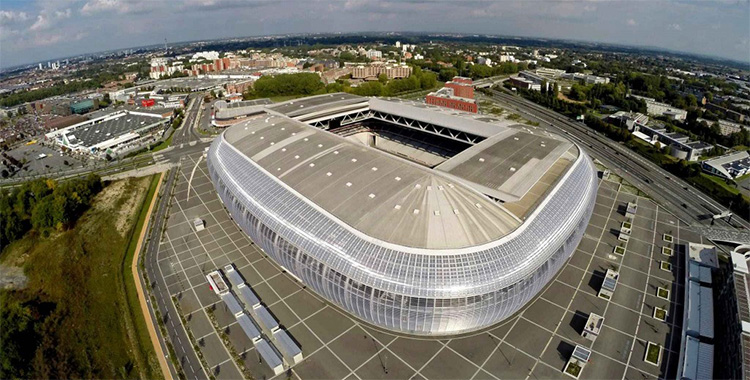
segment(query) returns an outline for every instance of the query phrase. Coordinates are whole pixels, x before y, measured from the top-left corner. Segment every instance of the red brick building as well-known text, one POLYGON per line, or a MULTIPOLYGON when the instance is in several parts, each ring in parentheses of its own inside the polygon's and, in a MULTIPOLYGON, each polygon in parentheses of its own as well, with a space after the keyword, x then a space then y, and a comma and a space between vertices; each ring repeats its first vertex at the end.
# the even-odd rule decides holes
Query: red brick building
POLYGON ((451 81, 444 84, 444 88, 445 87, 453 89, 454 96, 471 99, 474 99, 474 89, 472 84, 466 84, 468 83, 451 81))
POLYGON ((457 76, 452 79, 452 82, 461 83, 471 85, 473 85, 473 82, 471 78, 465 77, 457 76))
POLYGON ((454 77, 452 81, 446 83, 443 88, 435 92, 428 94, 425 100, 427 104, 435 105, 449 108, 467 112, 478 113, 478 106, 474 98, 473 82, 470 78, 460 77, 454 77))
POLYGON ((426 103, 467 112, 476 113, 478 112, 478 108, 476 102, 473 100, 466 100, 459 98, 454 97, 450 97, 436 96, 431 94, 426 97, 426 103))

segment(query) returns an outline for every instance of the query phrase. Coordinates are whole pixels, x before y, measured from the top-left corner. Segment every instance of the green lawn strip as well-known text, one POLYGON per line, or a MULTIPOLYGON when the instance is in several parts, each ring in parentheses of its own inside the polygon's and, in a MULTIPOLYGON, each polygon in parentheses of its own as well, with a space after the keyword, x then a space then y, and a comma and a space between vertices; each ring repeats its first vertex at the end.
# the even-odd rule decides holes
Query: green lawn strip
POLYGON ((162 150, 165 149, 171 145, 175 130, 173 130, 168 138, 157 145, 151 149, 151 152, 157 152, 162 150))
POLYGON ((750 179, 750 173, 749 173, 742 176, 735 178, 734 181, 738 183, 743 181, 747 179, 750 179))
POLYGON ((163 378, 159 366, 154 349, 152 345, 145 319, 141 310, 134 279, 131 272, 131 266, 140 235, 141 231, 145 227, 147 214, 152 200, 160 179, 160 175, 153 175, 148 190, 139 210, 134 228, 130 231, 130 238, 127 246, 126 253, 121 263, 120 270, 121 279, 130 317, 129 319, 136 333, 136 341, 134 342, 138 347, 143 360, 149 364, 144 368, 149 378, 163 378))
POLYGON ((724 189, 728 191, 733 194, 738 194, 739 190, 734 187, 730 185, 723 179, 716 176, 710 175, 701 172, 700 176, 708 179, 724 189))

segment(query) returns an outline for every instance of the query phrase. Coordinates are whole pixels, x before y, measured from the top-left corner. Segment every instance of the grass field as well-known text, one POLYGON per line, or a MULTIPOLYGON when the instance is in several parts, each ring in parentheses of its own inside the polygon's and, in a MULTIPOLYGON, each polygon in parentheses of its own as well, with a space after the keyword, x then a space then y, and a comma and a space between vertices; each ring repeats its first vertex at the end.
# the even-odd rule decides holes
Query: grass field
POLYGON ((160 143, 151 150, 152 153, 157 152, 166 148, 171 145, 171 144, 175 131, 173 130, 169 137, 165 140, 160 143))
POLYGON ((27 377, 56 378, 160 378, 161 374, 138 302, 134 281, 129 268, 148 204, 159 180, 157 176, 117 181, 109 184, 96 198, 92 207, 83 215, 73 229, 44 238, 33 233, 7 247, 0 260, 5 265, 22 266, 28 279, 27 288, 19 291, 2 291, 3 307, 28 308, 32 313, 33 332, 29 338, 36 339, 32 357, 28 358, 29 368, 25 369, 27 377))

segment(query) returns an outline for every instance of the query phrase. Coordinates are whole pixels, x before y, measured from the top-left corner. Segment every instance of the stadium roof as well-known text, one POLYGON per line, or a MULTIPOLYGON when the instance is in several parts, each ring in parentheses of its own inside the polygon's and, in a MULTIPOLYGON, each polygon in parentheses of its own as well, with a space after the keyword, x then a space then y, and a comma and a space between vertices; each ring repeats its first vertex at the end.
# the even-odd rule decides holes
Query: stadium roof
MULTIPOLYGON (((452 128, 468 131, 487 138, 433 169, 428 168, 285 116, 271 115, 242 122, 227 130, 224 136, 227 142, 289 188, 345 223, 371 237, 403 246, 432 249, 448 249, 474 246, 497 240, 519 227, 551 187, 567 170, 579 153, 573 144, 557 136, 500 124, 493 118, 464 117, 462 113, 448 112, 433 112, 412 103, 369 99, 370 109, 432 122, 452 128), (485 195, 504 201, 496 202, 485 195)), ((305 119, 309 113, 328 113, 332 110, 369 100, 347 94, 336 94, 286 102, 270 108, 273 112, 305 119)))

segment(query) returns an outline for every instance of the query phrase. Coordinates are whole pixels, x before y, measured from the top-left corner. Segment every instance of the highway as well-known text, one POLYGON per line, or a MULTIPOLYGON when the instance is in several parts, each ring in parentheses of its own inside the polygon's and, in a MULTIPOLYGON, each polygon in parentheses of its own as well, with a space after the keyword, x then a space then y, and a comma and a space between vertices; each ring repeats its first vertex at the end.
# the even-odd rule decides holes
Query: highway
MULTIPOLYGON (((563 115, 518 96, 499 91, 492 90, 492 97, 498 101, 514 107, 528 119, 539 122, 541 126, 554 128, 581 145, 592 156, 603 162, 614 173, 621 176, 634 185, 643 190, 685 222, 693 226, 710 224, 711 215, 721 213, 726 208, 690 185, 619 143, 599 134, 580 122, 574 121, 563 115)), ((721 227, 750 228, 750 223, 734 215, 730 223, 724 220, 717 221, 716 225, 721 227)))

